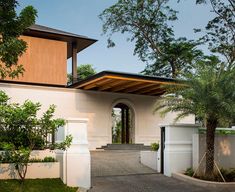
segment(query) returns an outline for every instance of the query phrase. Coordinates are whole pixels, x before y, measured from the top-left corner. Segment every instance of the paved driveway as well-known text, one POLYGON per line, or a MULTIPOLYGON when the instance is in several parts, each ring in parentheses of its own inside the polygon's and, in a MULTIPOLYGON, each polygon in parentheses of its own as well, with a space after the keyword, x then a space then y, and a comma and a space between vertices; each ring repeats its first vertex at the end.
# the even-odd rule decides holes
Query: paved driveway
POLYGON ((140 151, 116 150, 112 151, 111 150, 107 151, 92 151, 91 154, 91 171, 92 177, 99 176, 112 176, 123 175, 138 174, 155 173, 157 172, 153 170, 148 167, 145 166, 140 163, 140 151))
POLYGON ((235 189, 226 189, 204 188, 200 187, 171 178, 165 176, 157 173, 153 170, 145 166, 140 163, 140 151, 91 151, 91 156, 92 164, 91 162, 92 172, 92 187, 88 192, 235 192, 235 189))
POLYGON ((92 185, 93 187, 88 191, 91 192, 234 192, 235 190, 235 189, 229 189, 231 190, 226 189, 208 188, 204 188, 196 186, 176 180, 177 179, 167 177, 160 174, 144 174, 140 175, 136 175, 116 176, 94 177, 92 179, 92 185))

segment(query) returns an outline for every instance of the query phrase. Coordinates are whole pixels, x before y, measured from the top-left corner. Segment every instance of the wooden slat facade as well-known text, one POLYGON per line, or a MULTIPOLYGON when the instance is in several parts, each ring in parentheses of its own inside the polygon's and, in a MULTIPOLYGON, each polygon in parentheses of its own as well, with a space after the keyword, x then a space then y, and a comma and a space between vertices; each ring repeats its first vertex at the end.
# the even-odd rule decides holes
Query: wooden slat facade
POLYGON ((6 78, 5 80, 20 82, 33 83, 47 84, 56 85, 67 85, 67 43, 65 42, 59 41, 40 38, 27 36, 21 36, 22 39, 27 42, 28 47, 26 51, 19 59, 18 64, 22 64, 25 70, 24 75, 19 77, 12 80, 11 78, 6 78))

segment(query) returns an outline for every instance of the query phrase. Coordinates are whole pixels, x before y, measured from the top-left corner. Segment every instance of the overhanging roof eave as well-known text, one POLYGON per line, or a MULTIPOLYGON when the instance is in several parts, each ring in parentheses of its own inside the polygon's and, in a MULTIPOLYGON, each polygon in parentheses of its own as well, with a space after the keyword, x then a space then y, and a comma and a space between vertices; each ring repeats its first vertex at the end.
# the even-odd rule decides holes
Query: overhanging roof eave
POLYGON ((62 41, 67 42, 68 46, 67 53, 67 58, 70 58, 72 55, 72 43, 77 43, 78 47, 77 52, 79 52, 83 50, 91 45, 97 41, 96 39, 88 38, 88 37, 75 34, 59 30, 47 27, 40 25, 33 25, 30 27, 25 31, 24 31, 23 35, 35 37, 44 38, 54 40, 62 41))
POLYGON ((155 95, 162 94, 164 91, 160 86, 164 84, 176 84, 177 80, 169 78, 155 77, 129 73, 124 73, 109 71, 103 71, 86 79, 78 82, 67 87, 87 90, 104 91, 109 92, 128 93, 132 94, 147 95, 155 95))

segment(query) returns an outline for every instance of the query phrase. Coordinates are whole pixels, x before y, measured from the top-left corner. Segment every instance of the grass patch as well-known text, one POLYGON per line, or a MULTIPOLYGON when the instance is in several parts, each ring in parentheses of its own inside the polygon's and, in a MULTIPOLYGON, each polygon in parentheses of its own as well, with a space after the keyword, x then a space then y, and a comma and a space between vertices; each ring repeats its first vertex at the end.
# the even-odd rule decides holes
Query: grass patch
POLYGON ((21 180, 0 180, 0 192, 42 192, 46 191, 51 192, 76 192, 77 190, 77 188, 68 187, 59 179, 26 179, 23 184, 19 181, 21 180))

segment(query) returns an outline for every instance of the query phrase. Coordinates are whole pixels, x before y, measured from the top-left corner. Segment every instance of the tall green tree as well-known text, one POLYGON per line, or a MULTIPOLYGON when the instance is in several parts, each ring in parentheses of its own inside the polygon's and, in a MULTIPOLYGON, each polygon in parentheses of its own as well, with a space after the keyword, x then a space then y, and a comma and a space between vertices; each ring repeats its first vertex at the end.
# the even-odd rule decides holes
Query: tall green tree
MULTIPOLYGON (((82 80, 88 78, 88 77, 96 74, 97 73, 96 71, 91 64, 81 64, 83 65, 79 65, 77 68, 77 72, 78 80, 82 80)), ((71 84, 73 80, 72 74, 68 74, 68 84, 71 84)))
POLYGON ((18 63, 18 59, 26 50, 27 46, 26 42, 19 38, 25 30, 30 26, 35 23, 36 15, 37 17, 37 12, 32 6, 28 6, 23 9, 18 15, 15 8, 19 5, 17 0, 0 0, 0 78, 3 79, 7 77, 13 78, 17 77, 25 71, 22 65, 18 63))
POLYGON ((205 122, 206 132, 206 165, 205 176, 209 179, 213 179, 214 163, 214 142, 215 132, 216 128, 220 122, 231 121, 235 116, 235 70, 225 70, 220 60, 216 56, 212 56, 207 58, 204 62, 199 62, 196 66, 193 74, 187 74, 184 78, 187 80, 180 83, 184 84, 180 86, 168 87, 167 92, 157 103, 156 110, 160 110, 164 114, 171 111, 178 112, 177 120, 186 116, 192 114, 205 122))
MULTIPOLYGON (((147 67, 145 72, 148 73, 150 69, 155 71, 150 72, 155 75, 166 76, 170 76, 175 77, 177 74, 179 69, 181 69, 182 65, 175 62, 171 62, 167 61, 162 63, 161 61, 165 60, 168 55, 169 50, 166 49, 165 46, 169 46, 171 42, 173 43, 172 48, 174 47, 177 42, 178 44, 180 40, 174 40, 174 36, 172 26, 168 23, 171 23, 177 19, 176 11, 170 8, 168 5, 169 0, 118 0, 118 2, 112 6, 104 10, 100 15, 100 17, 103 22, 103 32, 108 35, 108 46, 111 47, 116 45, 111 39, 113 34, 119 32, 123 34, 128 34, 130 40, 135 42, 135 46, 134 53, 143 61, 148 63, 150 67, 147 67)), ((184 46, 182 41, 178 46, 182 45, 181 49, 185 49, 185 44, 184 46)), ((185 51, 183 57, 185 57, 185 51)))
POLYGON ((203 37, 204 42, 208 43, 209 47, 210 50, 214 53, 218 53, 224 57, 223 60, 225 65, 228 69, 233 68, 235 67, 235 1, 233 0, 196 0, 196 3, 200 4, 204 3, 208 3, 211 7, 211 11, 215 14, 215 17, 211 20, 208 23, 205 28, 205 30, 197 29, 196 28, 196 32, 201 32, 205 33, 203 37))
POLYGON ((201 51, 197 49, 198 43, 197 43, 193 41, 189 41, 185 38, 179 38, 179 39, 168 41, 161 44, 160 47, 164 54, 161 54, 155 61, 155 63, 148 64, 142 72, 142 73, 147 75, 156 76, 173 77, 173 78, 182 76, 182 74, 190 71, 194 69, 194 64, 200 60, 202 60, 204 56, 203 55, 202 51, 201 51))
POLYGON ((85 79, 90 76, 95 75, 97 73, 93 66, 90 64, 81 64, 83 65, 79 65, 77 68, 77 72, 79 80, 80 79, 85 79))

